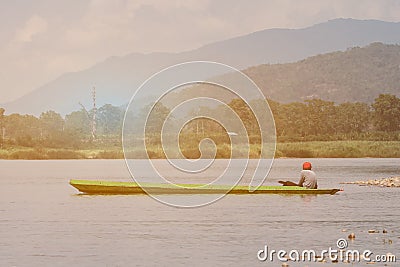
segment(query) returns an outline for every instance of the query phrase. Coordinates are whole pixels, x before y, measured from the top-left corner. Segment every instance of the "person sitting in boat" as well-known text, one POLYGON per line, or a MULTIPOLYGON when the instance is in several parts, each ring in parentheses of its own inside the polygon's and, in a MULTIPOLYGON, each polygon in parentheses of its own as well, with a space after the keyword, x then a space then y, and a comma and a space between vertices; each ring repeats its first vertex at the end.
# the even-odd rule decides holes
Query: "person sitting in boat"
POLYGON ((298 186, 305 187, 311 189, 317 189, 317 180, 315 172, 312 171, 312 166, 310 162, 304 162, 303 165, 303 169, 301 172, 301 176, 298 186))

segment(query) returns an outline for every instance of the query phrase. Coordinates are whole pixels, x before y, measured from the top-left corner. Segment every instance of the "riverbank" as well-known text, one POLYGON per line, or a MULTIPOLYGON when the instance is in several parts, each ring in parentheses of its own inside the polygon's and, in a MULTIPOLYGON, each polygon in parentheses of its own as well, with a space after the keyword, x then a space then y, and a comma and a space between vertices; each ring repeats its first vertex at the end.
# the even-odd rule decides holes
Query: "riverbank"
POLYGON ((37 148, 36 148, 15 147, 8 149, 0 149, 0 159, 17 160, 46 160, 69 159, 123 159, 124 157, 122 150, 116 149, 86 149, 82 150, 68 149, 37 148))
POLYGON ((376 158, 400 158, 400 141, 314 141, 310 142, 303 142, 281 143, 277 143, 277 148, 276 157, 312 158, 369 158, 367 157, 376 158))
MULTIPOLYGON (((278 143, 275 155, 276 158, 369 158, 400 158, 400 141, 315 141, 311 142, 300 142, 278 143)), ((64 149, 20 147, 9 147, 5 149, 0 149, 0 159, 31 160, 64 159, 123 159, 124 155, 121 149, 117 147, 88 149, 64 149)), ((149 148, 148 153, 152 159, 157 159, 164 158, 161 147, 155 146, 149 148)), ((230 154, 230 148, 228 144, 223 144, 218 147, 217 158, 228 158, 230 154)), ((250 158, 257 158, 259 147, 252 145, 250 153, 250 158)), ((198 152, 198 150, 192 148, 189 153, 183 153, 192 158, 196 158, 199 153, 192 153, 192 151, 198 152)), ((135 158, 144 158, 143 153, 132 151, 135 158)))

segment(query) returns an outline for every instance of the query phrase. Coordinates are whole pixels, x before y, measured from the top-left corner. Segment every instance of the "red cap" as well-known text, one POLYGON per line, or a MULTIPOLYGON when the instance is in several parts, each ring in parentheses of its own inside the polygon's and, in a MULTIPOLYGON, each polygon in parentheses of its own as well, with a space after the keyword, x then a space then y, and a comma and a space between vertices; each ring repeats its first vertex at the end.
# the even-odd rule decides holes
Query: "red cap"
POLYGON ((310 162, 304 162, 303 165, 303 170, 311 170, 312 166, 310 162))

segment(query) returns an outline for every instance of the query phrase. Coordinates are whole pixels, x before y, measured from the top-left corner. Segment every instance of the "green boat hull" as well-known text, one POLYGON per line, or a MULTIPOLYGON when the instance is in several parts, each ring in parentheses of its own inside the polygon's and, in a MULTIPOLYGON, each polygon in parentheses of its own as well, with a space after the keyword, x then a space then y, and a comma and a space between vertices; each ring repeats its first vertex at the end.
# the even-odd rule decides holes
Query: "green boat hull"
POLYGON ((88 194, 146 194, 146 192, 153 194, 225 194, 228 190, 228 194, 329 194, 333 195, 341 189, 310 189, 294 186, 262 186, 250 193, 248 186, 236 186, 230 190, 230 186, 216 185, 186 184, 178 184, 177 186, 168 184, 157 184, 145 183, 140 185, 133 182, 113 182, 105 181, 83 180, 70 180, 70 184, 81 192, 88 194))

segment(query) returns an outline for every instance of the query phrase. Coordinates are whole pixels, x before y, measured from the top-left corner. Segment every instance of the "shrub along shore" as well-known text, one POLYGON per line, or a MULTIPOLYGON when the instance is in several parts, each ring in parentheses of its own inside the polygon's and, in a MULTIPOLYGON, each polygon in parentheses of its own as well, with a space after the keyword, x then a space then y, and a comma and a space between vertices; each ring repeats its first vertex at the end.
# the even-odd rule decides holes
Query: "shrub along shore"
MULTIPOLYGON (((275 158, 363 158, 367 157, 376 158, 400 158, 400 141, 312 141, 308 142, 299 142, 277 143, 275 158)), ((93 149, 70 149, 38 148, 20 147, 8 147, 4 149, 0 149, 0 159, 31 160, 70 159, 123 159, 124 155, 122 149, 118 147, 114 147, 103 149, 99 148, 93 149)), ((153 159, 161 159, 165 157, 160 146, 148 146, 148 155, 153 159)), ((217 146, 217 158, 230 158, 230 145, 222 144, 217 146)), ((198 158, 200 152, 196 149, 186 150, 182 148, 184 155, 189 158, 198 158)), ((250 158, 257 158, 258 156, 259 146, 256 145, 251 147, 250 158)), ((129 151, 134 158, 145 158, 147 156, 134 151, 129 151)), ((243 155, 247 155, 244 151, 243 155)))

